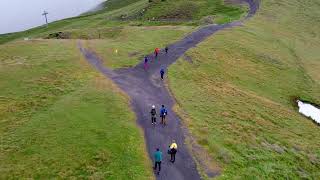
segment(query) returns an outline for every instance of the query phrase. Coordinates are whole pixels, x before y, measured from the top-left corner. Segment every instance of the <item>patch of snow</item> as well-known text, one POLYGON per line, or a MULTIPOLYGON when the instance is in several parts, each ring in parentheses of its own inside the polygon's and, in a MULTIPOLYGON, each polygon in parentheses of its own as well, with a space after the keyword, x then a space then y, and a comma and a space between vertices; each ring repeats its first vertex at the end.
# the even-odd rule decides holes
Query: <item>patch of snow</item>
POLYGON ((309 117, 319 124, 320 124, 320 109, 310 104, 302 102, 303 101, 297 101, 298 103, 299 108, 299 112, 307 117, 309 117))

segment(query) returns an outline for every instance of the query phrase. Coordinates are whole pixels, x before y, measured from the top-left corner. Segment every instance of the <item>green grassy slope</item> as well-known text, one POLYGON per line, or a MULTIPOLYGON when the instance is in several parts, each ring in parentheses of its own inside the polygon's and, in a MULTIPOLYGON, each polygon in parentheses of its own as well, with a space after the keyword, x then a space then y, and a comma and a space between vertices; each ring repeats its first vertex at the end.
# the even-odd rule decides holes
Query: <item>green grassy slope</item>
MULTIPOLYGON (((150 4, 146 0, 110 0, 104 5, 108 8, 93 14, 50 23, 49 28, 39 27, 23 32, 0 36, 0 127, 0 179, 15 178, 79 178, 148 179, 152 178, 149 169, 148 159, 145 154, 143 138, 135 124, 133 114, 128 107, 127 100, 110 81, 105 80, 90 68, 81 57, 74 40, 42 40, 20 41, 23 37, 44 38, 49 34, 60 31, 69 34, 71 39, 88 39, 85 44, 97 52, 107 66, 114 68, 132 66, 156 46, 160 47, 178 39, 195 28, 194 26, 210 21, 222 23, 239 18, 243 15, 244 9, 224 5, 221 0, 182 0, 161 2, 157 0, 150 4)), ((303 178, 314 179, 319 178, 320 160, 319 128, 298 113, 292 101, 293 97, 300 97, 305 100, 320 104, 319 17, 320 3, 316 0, 301 1, 297 0, 262 0, 261 11, 244 26, 218 33, 187 53, 192 59, 192 63, 181 59, 169 69, 169 84, 178 102, 177 110, 198 141, 223 168, 221 179, 299 179, 303 178)))
MULTIPOLYGON (((105 7, 102 11, 110 11, 122 8, 139 1, 142 1, 140 0, 109 0, 103 3, 104 8, 105 7)), ((100 13, 99 11, 98 13, 100 13)))
POLYGON ((156 0, 148 6, 145 13, 142 17, 144 19, 153 19, 158 20, 169 19, 180 20, 178 19, 185 20, 199 20, 204 17, 209 16, 214 16, 214 19, 219 19, 219 21, 224 22, 231 21, 235 19, 239 19, 244 12, 244 9, 239 8, 238 6, 234 6, 226 5, 220 0, 199 0, 195 1, 187 0, 179 0, 171 1, 173 0, 163 1, 160 0, 156 1, 156 0))
POLYGON ((315 179, 320 176, 320 136, 319 127, 310 120, 299 114, 296 107, 292 101, 295 96, 315 103, 320 104, 320 83, 319 72, 320 66, 319 51, 320 43, 319 2, 315 0, 301 1, 296 0, 268 1, 263 0, 260 12, 242 27, 226 30, 215 35, 187 53, 192 58, 193 64, 181 59, 169 69, 169 84, 178 102, 177 111, 181 114, 192 133, 209 153, 223 168, 221 179, 232 179, 236 178, 245 179, 298 179, 302 178, 315 179))
MULTIPOLYGON (((246 13, 244 8, 243 8, 224 5, 222 0, 199 0, 195 2, 190 0, 168 1, 163 2, 157 1, 150 3, 146 0, 111 0, 104 3, 105 8, 102 10, 94 13, 50 23, 48 28, 44 27, 38 27, 23 32, 1 35, 0 36, 0 44, 2 44, 17 39, 23 39, 24 37, 35 38, 46 38, 50 33, 63 32, 71 33, 71 38, 90 39, 94 39, 98 38, 98 30, 103 34, 108 34, 111 28, 122 26, 134 26, 173 25, 179 25, 183 24, 188 25, 197 25, 210 22, 224 23, 239 18, 246 13), (185 17, 184 12, 191 12, 190 16, 185 17), (193 8, 197 8, 197 11, 189 11, 193 8), (181 14, 181 17, 174 14, 174 12, 181 14), (209 18, 205 18, 208 16, 213 16, 209 18)), ((106 38, 102 36, 101 38, 106 38)))
POLYGON ((111 82, 102 77, 87 64, 77 48, 75 41, 55 40, 37 40, 33 41, 18 41, 0 46, 0 143, 0 179, 17 178, 34 178, 38 179, 61 178, 128 179, 151 179, 152 175, 149 170, 151 166, 145 153, 144 143, 142 134, 138 129, 134 120, 134 115, 128 107, 128 101, 111 82))
MULTIPOLYGON (((102 34, 105 32, 109 32, 111 28, 117 27, 121 25, 128 25, 129 22, 114 21, 115 18, 120 16, 122 12, 133 12, 137 11, 142 8, 146 3, 146 1, 141 1, 132 5, 130 4, 126 5, 122 4, 118 6, 117 4, 113 4, 113 2, 121 2, 119 1, 110 1, 110 4, 106 2, 105 6, 112 7, 113 11, 104 9, 98 12, 92 14, 88 14, 81 16, 62 20, 50 23, 48 28, 43 26, 38 27, 28 30, 22 32, 5 34, 0 36, 0 44, 6 43, 16 39, 23 39, 24 37, 35 38, 45 38, 51 33, 62 32, 66 32, 71 33, 71 38, 77 39, 90 38, 98 38, 98 36, 91 37, 92 33, 97 35, 97 28, 99 28, 102 34), (85 35, 85 37, 82 36, 85 35)), ((102 36, 101 38, 106 38, 102 36)))
POLYGON ((160 26, 154 27, 123 27, 117 37, 112 39, 94 40, 87 41, 87 47, 95 51, 101 58, 104 62, 107 67, 114 68, 128 67, 136 65, 138 62, 143 60, 143 57, 151 52, 157 47, 164 47, 169 44, 181 39, 188 33, 195 29, 188 26, 160 26))
MULTIPOLYGON (((133 113, 129 109, 127 100, 112 83, 101 77, 86 64, 77 48, 75 39, 86 39, 85 44, 97 52, 109 67, 117 68, 136 64, 144 54, 149 53, 155 46, 160 47, 177 40, 181 38, 195 28, 194 26, 153 26, 151 25, 178 24, 170 21, 164 22, 156 21, 150 22, 138 16, 142 9, 148 8, 150 4, 145 0, 120 1, 116 0, 110 0, 104 5, 108 8, 98 12, 51 23, 48 28, 38 27, 23 32, 0 35, 0 151, 0 179, 17 178, 34 178, 38 179, 57 178, 130 179, 152 179, 149 162, 144 149, 145 145, 142 135, 136 126, 133 113), (69 40, 43 40, 51 33, 61 32, 68 35, 69 40), (129 19, 122 19, 124 13, 129 19), (26 36, 32 40, 23 41, 26 36), (118 53, 114 54, 114 49, 118 49, 118 53)), ((157 11, 157 5, 152 5, 148 12, 157 11)), ((195 21, 199 20, 194 16, 195 21)))

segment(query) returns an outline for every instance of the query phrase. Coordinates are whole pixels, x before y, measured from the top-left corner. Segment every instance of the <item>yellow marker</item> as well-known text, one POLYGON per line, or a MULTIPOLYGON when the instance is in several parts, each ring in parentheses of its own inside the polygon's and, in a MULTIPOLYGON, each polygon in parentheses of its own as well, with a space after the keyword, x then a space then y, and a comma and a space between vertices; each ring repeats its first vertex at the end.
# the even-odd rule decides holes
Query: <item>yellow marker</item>
POLYGON ((115 51, 116 55, 118 53, 118 49, 116 49, 115 51))

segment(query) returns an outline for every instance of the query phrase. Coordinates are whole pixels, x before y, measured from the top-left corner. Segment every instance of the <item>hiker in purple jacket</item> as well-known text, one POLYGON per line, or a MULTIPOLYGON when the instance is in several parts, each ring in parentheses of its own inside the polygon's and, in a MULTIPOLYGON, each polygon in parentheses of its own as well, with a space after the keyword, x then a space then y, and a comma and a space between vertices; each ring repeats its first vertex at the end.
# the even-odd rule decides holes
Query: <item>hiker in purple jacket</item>
POLYGON ((166 45, 165 50, 166 55, 167 54, 169 49, 166 45))
POLYGON ((148 68, 148 61, 149 61, 147 57, 148 56, 145 56, 144 61, 144 69, 147 70, 148 68))

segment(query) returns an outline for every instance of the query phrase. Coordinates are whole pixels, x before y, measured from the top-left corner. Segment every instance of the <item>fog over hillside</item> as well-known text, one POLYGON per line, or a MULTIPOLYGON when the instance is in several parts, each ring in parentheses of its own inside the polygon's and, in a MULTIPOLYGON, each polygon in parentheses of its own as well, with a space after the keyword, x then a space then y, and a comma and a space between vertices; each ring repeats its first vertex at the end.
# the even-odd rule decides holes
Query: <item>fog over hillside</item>
POLYGON ((0 34, 25 30, 34 27, 41 25, 45 23, 45 20, 42 14, 45 9, 49 13, 48 18, 49 22, 65 18, 76 16, 91 9, 95 7, 105 0, 27 0, 0 0, 0 34))

